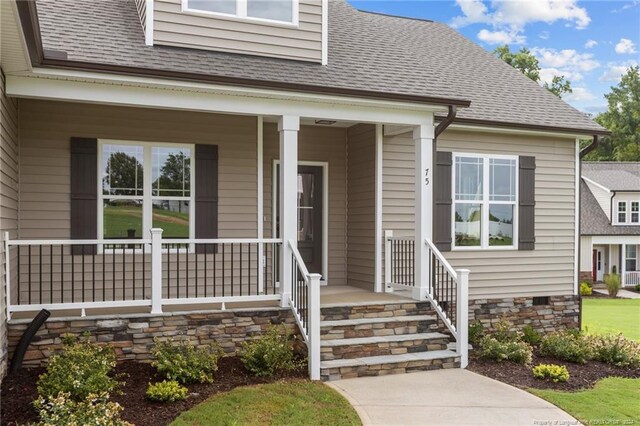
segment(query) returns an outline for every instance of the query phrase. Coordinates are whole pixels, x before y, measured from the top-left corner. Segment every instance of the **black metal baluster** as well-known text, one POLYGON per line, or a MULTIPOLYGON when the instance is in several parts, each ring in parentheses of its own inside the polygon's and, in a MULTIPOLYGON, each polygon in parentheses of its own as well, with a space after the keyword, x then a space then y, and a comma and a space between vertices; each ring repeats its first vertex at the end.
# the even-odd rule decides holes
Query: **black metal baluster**
POLYGON ((176 257, 177 261, 176 268, 177 288, 177 298, 180 298, 180 252, 179 245, 176 245, 176 257))
POLYGON ((137 281, 136 276, 136 256, 135 249, 136 251, 135 245, 131 245, 132 255, 132 267, 133 271, 132 272, 133 276, 132 280, 133 284, 132 295, 132 300, 137 300, 136 297, 136 285, 137 281))
POLYGON ((143 300, 146 299, 146 245, 142 243, 142 294, 143 300))
POLYGON ((188 299, 189 295, 190 286, 189 279, 189 271, 190 267, 189 260, 189 251, 187 247, 185 255, 186 257, 186 261, 185 265, 186 265, 185 271, 186 289, 186 296, 188 299))
POLYGON ((199 257, 197 251, 195 254, 195 282, 196 298, 199 297, 199 293, 198 289, 199 289, 198 283, 199 283, 198 279, 199 275, 199 266, 198 268, 199 263, 198 259, 199 257))
POLYGON ((231 260, 230 264, 231 280, 231 296, 234 296, 234 287, 235 283, 234 270, 235 263, 234 259, 235 257, 234 252, 235 244, 231 242, 231 260))
POLYGON ((208 297, 207 285, 208 277, 208 245, 204 245, 204 294, 205 298, 208 297))
POLYGON ((17 271, 17 281, 18 295, 17 299, 18 301, 18 305, 20 305, 21 299, 21 251, 21 247, 19 244, 17 247, 18 254, 17 271))
POLYGON ((224 244, 221 244, 222 248, 222 297, 226 296, 225 295, 226 279, 226 264, 225 260, 226 244, 222 243, 224 244))
POLYGON ((217 248, 220 246, 213 246, 213 254, 212 258, 213 264, 213 297, 216 297, 217 277, 217 248))
POLYGON ((81 260, 82 264, 81 267, 82 279, 81 286, 82 296, 81 298, 82 302, 85 302, 85 255, 86 245, 83 244, 81 247, 82 248, 81 255, 81 260))
POLYGON ((38 270, 39 274, 39 303, 42 303, 42 244, 37 247, 39 248, 38 252, 39 258, 39 266, 38 270))
MULTIPOLYGON (((53 244, 48 247, 50 248, 49 252, 50 262, 50 279, 49 277, 50 285, 50 303, 54 303, 53 297, 54 293, 53 288, 53 244)), ((8 252, 7 254, 7 258, 9 259, 8 252)))
POLYGON ((115 275, 116 277, 115 270, 115 254, 116 246, 112 245, 111 249, 112 253, 112 300, 115 301, 116 299, 116 286, 115 279, 116 281, 115 275))
POLYGON ((102 294, 102 302, 106 301, 106 271, 105 264, 106 250, 106 246, 103 245, 102 256, 102 294))
POLYGON ((61 273, 61 296, 60 303, 64 303, 64 257, 63 250, 64 252, 64 247, 61 243, 60 248, 60 253, 61 273))
POLYGON ((167 294, 170 299, 171 297, 171 270, 170 265, 171 249, 171 245, 167 245, 167 274, 167 294))
POLYGON ((28 303, 31 304, 31 290, 32 286, 31 271, 31 245, 29 245, 28 248, 28 303))
POLYGON ((239 258, 240 256, 239 265, 239 295, 242 296, 243 275, 243 245, 241 242, 239 245, 239 258))
POLYGON ((95 302, 95 295, 96 279, 95 266, 96 246, 92 247, 91 255, 92 261, 92 301, 95 302))
POLYGON ((75 298, 75 257, 73 254, 73 250, 74 246, 72 246, 71 249, 72 250, 71 257, 71 279, 72 277, 71 284, 71 299, 72 303, 74 302, 75 298))
POLYGON ((126 245, 122 245, 122 267, 123 265, 122 274, 122 301, 126 300, 126 283, 125 285, 126 277, 126 273, 125 275, 126 269, 126 263, 125 265, 126 258, 126 254, 125 249, 126 251, 126 245))

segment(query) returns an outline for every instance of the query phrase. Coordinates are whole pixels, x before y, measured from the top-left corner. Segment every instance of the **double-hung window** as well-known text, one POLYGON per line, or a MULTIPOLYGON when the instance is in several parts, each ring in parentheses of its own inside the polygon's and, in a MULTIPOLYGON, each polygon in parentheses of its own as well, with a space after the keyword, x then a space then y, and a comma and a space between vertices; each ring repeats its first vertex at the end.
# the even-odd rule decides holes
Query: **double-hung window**
POLYGON ((294 24, 298 23, 297 11, 298 7, 298 0, 183 0, 183 10, 190 12, 194 12, 205 13, 244 19, 248 19, 272 21, 277 23, 294 24))
POLYGON ((517 156, 496 156, 469 154, 455 154, 453 172, 454 189, 453 228, 453 244, 455 248, 515 248, 517 238, 515 225, 517 217, 517 156))
POLYGON ((633 245, 626 245, 625 261, 626 271, 637 271, 638 262, 638 258, 637 247, 639 246, 633 245))
POLYGON ((631 223, 636 224, 640 223, 640 202, 636 201, 632 201, 634 202, 631 202, 631 223))
POLYGON ((619 201, 617 204, 618 208, 617 209, 617 215, 618 223, 626 223, 627 211, 627 202, 625 201, 619 201))
POLYGON ((192 176, 192 167, 193 145, 183 145, 144 143, 133 143, 117 141, 102 141, 99 145, 100 164, 99 219, 99 237, 107 239, 133 239, 147 237, 150 228, 162 228, 164 238, 193 238, 194 228, 192 196, 194 192, 192 176))

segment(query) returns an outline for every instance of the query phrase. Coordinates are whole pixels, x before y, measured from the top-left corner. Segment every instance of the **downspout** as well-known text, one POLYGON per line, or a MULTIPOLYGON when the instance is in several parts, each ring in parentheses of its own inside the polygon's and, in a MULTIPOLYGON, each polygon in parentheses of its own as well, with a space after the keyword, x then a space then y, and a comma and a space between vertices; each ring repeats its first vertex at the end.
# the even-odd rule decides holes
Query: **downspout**
POLYGON ((597 135, 593 135, 593 138, 592 143, 581 150, 579 155, 580 159, 581 159, 588 154, 597 148, 599 143, 599 136, 597 135))
POLYGON ((437 153, 437 139, 439 135, 443 133, 456 118, 457 110, 457 105, 448 105, 448 113, 446 117, 437 125, 434 131, 433 150, 433 158, 432 156, 434 162, 433 167, 435 171, 437 153))

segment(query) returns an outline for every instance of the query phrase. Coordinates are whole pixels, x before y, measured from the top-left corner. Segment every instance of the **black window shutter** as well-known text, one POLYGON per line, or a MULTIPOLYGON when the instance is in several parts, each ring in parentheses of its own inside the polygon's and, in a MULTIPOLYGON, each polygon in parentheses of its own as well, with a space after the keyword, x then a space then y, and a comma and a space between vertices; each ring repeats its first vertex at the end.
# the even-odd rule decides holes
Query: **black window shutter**
POLYGON ((519 207, 518 228, 519 250, 535 250, 535 170, 536 166, 535 161, 535 157, 529 156, 519 156, 519 207))
MULTIPOLYGON (((213 239, 218 238, 218 146, 214 145, 196 145, 195 150, 195 238, 202 239, 213 239)), ((196 253, 215 253, 217 245, 207 245, 201 244, 196 246, 196 253)))
POLYGON ((434 178, 434 188, 433 193, 434 201, 433 242, 440 251, 451 251, 452 245, 451 217, 452 213, 452 152, 438 151, 436 154, 436 160, 434 178))
MULTIPOLYGON (((97 143, 97 139, 87 138, 70 138, 71 158, 70 173, 71 183, 71 224, 71 239, 97 239, 97 197, 98 185, 97 143)), ((90 246, 72 246, 73 255, 96 253, 96 245, 90 246)))

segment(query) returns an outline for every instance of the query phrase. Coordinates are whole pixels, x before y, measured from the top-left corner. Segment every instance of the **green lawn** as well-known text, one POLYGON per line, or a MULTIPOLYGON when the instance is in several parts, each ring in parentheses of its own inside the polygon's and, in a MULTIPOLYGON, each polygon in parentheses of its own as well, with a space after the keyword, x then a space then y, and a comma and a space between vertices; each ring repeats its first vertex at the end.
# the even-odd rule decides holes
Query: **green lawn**
MULTIPOLYGON (((104 234, 105 238, 127 238, 127 229, 135 229, 135 235, 138 239, 143 237, 142 228, 142 208, 126 205, 109 205, 104 207, 104 234)), ((164 229, 163 237, 168 238, 187 238, 189 235, 189 217, 188 213, 175 212, 167 210, 153 209, 153 222, 152 226, 164 229)))
POLYGON ((594 298, 592 299, 583 299, 582 324, 583 329, 589 333, 598 334, 616 334, 620 332, 626 337, 640 342, 640 299, 614 299, 594 298))
POLYGON ((640 420, 640 379, 630 379, 609 377, 598 382, 593 389, 576 392, 563 392, 547 390, 531 389, 529 391, 561 408, 585 424, 638 424, 640 420))
POLYGON ((227 393, 216 395, 205 402, 181 414, 172 424, 174 426, 199 425, 328 425, 360 425, 361 421, 353 408, 343 397, 331 388, 321 383, 300 380, 237 388, 227 393))

